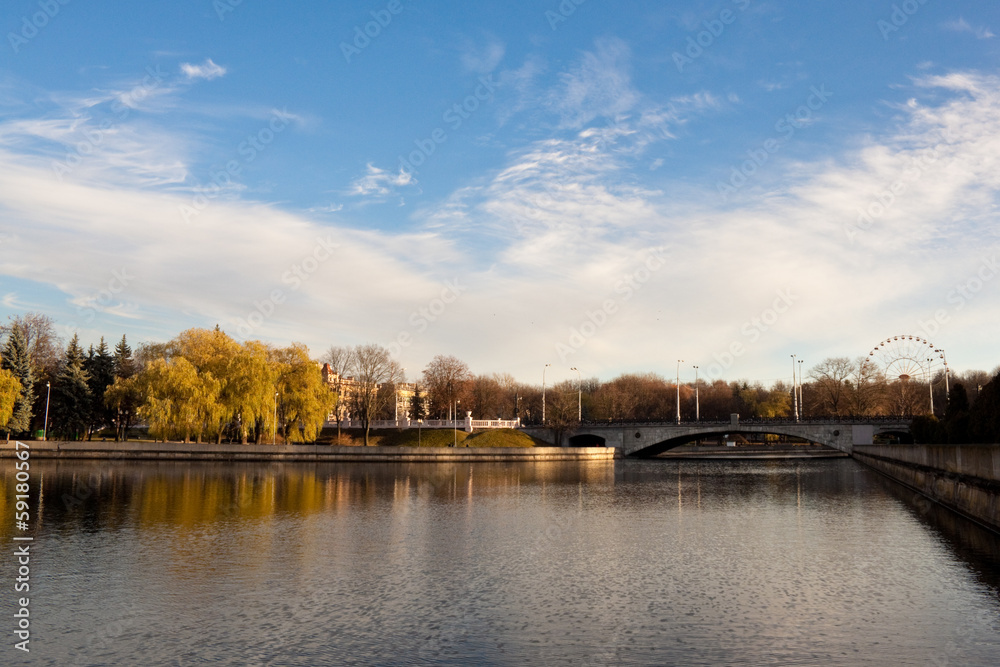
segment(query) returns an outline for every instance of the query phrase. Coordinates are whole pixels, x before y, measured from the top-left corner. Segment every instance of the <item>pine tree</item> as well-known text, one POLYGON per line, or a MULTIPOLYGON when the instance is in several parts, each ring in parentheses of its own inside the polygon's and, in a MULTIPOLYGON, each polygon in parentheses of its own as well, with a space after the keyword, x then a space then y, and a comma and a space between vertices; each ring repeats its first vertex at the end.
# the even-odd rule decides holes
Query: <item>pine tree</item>
POLYGON ((113 372, 115 377, 122 378, 128 378, 135 374, 136 370, 131 348, 128 344, 124 334, 121 340, 114 348, 113 365, 113 372))
POLYGON ((107 389, 115 381, 114 366, 114 360, 103 337, 96 349, 91 346, 86 360, 84 364, 84 369, 89 376, 88 383, 91 398, 90 413, 90 421, 87 432, 87 439, 91 438, 95 432, 99 431, 112 423, 114 419, 114 411, 105 404, 104 395, 107 389))
POLYGON ((88 385, 89 376, 84 367, 87 358, 79 344, 78 336, 74 335, 67 348, 65 356, 53 387, 52 402, 52 422, 54 431, 68 437, 75 439, 85 432, 90 422, 90 414, 92 403, 90 387, 88 385))
POLYGON ((15 403, 12 416, 7 426, 9 430, 8 434, 25 434, 31 429, 32 407, 34 400, 34 376, 27 341, 21 326, 14 326, 10 330, 0 366, 11 372, 21 385, 21 394, 15 403))

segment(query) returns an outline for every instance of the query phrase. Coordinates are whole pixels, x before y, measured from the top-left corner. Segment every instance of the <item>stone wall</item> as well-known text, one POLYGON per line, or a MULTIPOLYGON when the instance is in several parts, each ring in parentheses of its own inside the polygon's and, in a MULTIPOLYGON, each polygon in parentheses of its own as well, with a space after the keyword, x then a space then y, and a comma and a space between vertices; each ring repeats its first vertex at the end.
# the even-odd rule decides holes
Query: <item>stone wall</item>
POLYGON ((852 456, 860 462, 995 531, 1000 532, 1000 445, 855 445, 852 456))

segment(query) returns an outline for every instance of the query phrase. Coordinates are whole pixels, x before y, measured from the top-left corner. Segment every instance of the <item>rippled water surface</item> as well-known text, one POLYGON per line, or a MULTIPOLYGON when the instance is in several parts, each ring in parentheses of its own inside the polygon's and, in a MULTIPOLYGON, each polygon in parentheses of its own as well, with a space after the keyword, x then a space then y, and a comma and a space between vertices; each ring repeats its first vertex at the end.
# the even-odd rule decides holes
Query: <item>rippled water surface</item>
MULTIPOLYGON (((31 574, 32 651, 29 660, 12 648, 14 559, 5 558, 1 610, 6 641, 0 663, 142 665, 197 664, 318 665, 322 664, 585 665, 623 664, 748 665, 1000 665, 1000 539, 895 485, 849 459, 822 461, 628 461, 612 463, 341 465, 78 462, 33 462, 33 484, 42 487, 31 574)), ((9 461, 2 476, 4 517, 12 517, 13 473, 9 461)), ((0 534, 11 553, 11 521, 4 520, 0 534)))

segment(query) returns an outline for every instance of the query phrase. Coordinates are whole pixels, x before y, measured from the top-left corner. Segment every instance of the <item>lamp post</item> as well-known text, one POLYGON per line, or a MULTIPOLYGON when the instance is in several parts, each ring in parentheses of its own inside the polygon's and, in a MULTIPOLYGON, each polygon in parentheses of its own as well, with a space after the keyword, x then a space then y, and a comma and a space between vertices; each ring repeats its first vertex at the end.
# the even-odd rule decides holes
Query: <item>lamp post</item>
POLYGON ((699 366, 695 365, 692 367, 695 371, 695 387, 696 409, 696 422, 700 421, 699 389, 698 382, 698 374, 699 366))
MULTIPOLYGON (((394 382, 394 417, 396 424, 397 429, 399 425, 399 397, 398 388, 399 382, 394 382)), ((405 381, 405 368, 401 368, 401 379, 405 381)))
POLYGON ((804 401, 803 392, 802 375, 803 365, 804 361, 800 359, 798 361, 799 368, 798 391, 798 398, 799 410, 800 414, 804 419, 804 401))
POLYGON ((796 422, 799 422, 798 403, 798 396, 796 378, 796 354, 791 355, 792 363, 792 368, 793 372, 792 376, 793 384, 793 415, 796 422))
POLYGON ((276 427, 277 423, 276 418, 276 412, 278 392, 276 391, 274 395, 274 421, 273 428, 272 445, 276 445, 276 427))
POLYGON ((680 405, 679 396, 679 367, 683 360, 677 360, 676 373, 676 421, 679 425, 681 421, 680 405))
POLYGON ((948 400, 950 396, 949 376, 950 372, 945 353, 943 349, 935 349, 935 352, 940 353, 940 358, 942 358, 944 365, 945 384, 946 394, 946 400, 948 400))
POLYGON ((546 408, 545 380, 545 369, 551 366, 551 364, 545 364, 543 368, 543 380, 542 387, 543 391, 542 416, 542 425, 544 426, 546 419, 546 414, 545 416, 546 408))
POLYGON ((928 380, 929 390, 930 408, 930 412, 931 416, 934 416, 933 391, 933 387, 932 368, 933 358, 927 358, 928 366, 928 380))
POLYGON ((51 388, 51 382, 46 382, 47 391, 45 417, 43 428, 43 441, 47 441, 47 428, 49 411, 49 407, 51 388))
POLYGON ((569 370, 575 370, 578 374, 578 422, 582 422, 582 375, 577 367, 573 367, 569 370))
POLYGON ((455 419, 453 421, 454 436, 454 440, 453 447, 457 448, 457 407, 460 403, 460 400, 456 400, 454 406, 454 415, 455 419))

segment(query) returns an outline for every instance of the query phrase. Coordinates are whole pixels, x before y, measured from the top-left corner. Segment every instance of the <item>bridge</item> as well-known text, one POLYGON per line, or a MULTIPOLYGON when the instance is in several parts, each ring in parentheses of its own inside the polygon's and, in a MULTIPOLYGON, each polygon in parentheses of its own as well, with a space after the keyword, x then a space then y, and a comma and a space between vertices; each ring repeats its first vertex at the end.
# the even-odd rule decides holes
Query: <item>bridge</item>
POLYGON ((855 445, 872 445, 875 437, 880 435, 909 436, 911 420, 903 418, 885 419, 860 419, 792 421, 788 420, 763 420, 741 421, 734 414, 729 421, 666 423, 620 423, 614 424, 584 423, 559 433, 552 428, 534 427, 521 428, 528 434, 549 443, 565 446, 615 447, 622 456, 651 457, 678 446, 701 439, 722 438, 739 434, 768 434, 788 436, 831 447, 851 454, 855 445))

